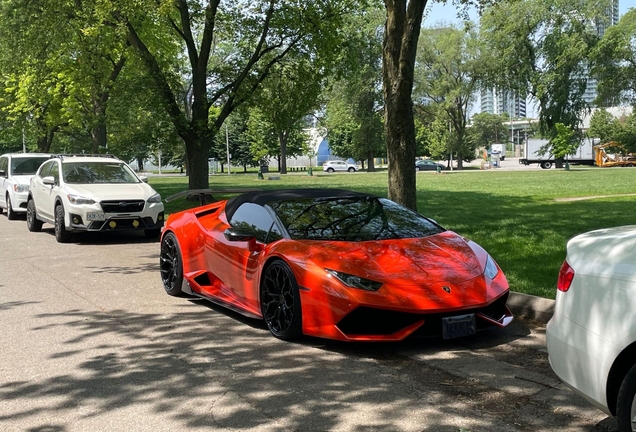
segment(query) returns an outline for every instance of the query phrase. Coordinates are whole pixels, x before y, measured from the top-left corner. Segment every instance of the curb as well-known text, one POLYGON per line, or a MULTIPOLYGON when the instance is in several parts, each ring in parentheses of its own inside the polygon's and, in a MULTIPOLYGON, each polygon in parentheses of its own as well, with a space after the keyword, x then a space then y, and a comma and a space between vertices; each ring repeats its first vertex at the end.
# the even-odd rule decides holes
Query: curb
POLYGON ((514 315, 518 315, 544 323, 547 323, 553 315, 554 311, 555 300, 548 299, 521 293, 510 291, 509 297, 507 302, 507 306, 514 315))

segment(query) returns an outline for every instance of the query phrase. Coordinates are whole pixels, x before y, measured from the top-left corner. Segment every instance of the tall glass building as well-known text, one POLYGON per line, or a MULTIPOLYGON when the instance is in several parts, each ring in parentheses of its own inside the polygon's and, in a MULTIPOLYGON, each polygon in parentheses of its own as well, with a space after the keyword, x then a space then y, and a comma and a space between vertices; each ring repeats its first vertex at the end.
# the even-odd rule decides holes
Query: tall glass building
POLYGON ((490 88, 492 89, 482 89, 480 94, 481 112, 485 112, 493 114, 507 114, 514 118, 521 118, 526 117, 526 98, 513 93, 508 90, 490 88))

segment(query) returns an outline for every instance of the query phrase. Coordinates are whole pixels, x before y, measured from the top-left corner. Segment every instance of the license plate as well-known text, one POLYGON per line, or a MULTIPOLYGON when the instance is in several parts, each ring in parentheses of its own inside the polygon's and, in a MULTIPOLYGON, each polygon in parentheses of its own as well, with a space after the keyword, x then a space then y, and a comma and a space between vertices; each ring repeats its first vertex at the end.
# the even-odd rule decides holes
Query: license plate
POLYGON ((457 316, 442 318, 442 334, 444 339, 449 339, 459 337, 472 335, 476 333, 476 329, 475 314, 466 314, 457 316))
POLYGON ((86 215, 87 221, 103 221, 105 220, 105 216, 104 213, 87 213, 86 215))

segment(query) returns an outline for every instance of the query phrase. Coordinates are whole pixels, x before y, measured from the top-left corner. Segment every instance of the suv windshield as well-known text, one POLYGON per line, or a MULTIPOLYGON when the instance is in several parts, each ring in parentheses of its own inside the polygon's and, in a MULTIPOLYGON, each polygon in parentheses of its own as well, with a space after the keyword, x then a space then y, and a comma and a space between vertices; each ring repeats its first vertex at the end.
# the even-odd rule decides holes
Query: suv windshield
POLYGON ((375 197, 347 197, 343 198, 314 198, 274 202, 270 204, 285 227, 292 239, 356 241, 361 241, 425 237, 437 234, 445 230, 428 219, 389 200, 375 197))
POLYGON ((11 175, 34 175, 41 164, 50 159, 49 157, 13 157, 11 160, 11 175))
POLYGON ((124 163, 110 162, 69 162, 63 164, 63 178, 66 183, 77 184, 114 183, 139 183, 140 181, 128 167, 124 163))

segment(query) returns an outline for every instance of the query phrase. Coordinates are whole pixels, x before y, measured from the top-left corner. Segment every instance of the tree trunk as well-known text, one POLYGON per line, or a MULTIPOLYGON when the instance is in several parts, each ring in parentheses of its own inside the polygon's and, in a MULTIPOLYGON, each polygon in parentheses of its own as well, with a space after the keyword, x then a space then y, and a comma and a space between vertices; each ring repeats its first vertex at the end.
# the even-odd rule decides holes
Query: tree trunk
POLYGON ((92 145, 91 152, 93 154, 98 154, 107 150, 107 133, 105 121, 105 117, 101 117, 98 124, 91 130, 92 145))
POLYGON ((287 158, 286 148, 287 138, 288 136, 286 132, 279 132, 280 154, 280 159, 279 172, 282 174, 287 174, 286 158, 287 158))
POLYGON ((407 0, 385 0, 387 15, 383 45, 383 91, 385 103, 385 129, 389 167, 388 178, 388 198, 410 209, 417 210, 415 164, 415 128, 411 95, 413 86, 413 75, 417 44, 421 27, 422 17, 426 1, 409 0, 407 5, 407 0))
POLYGON ((186 145, 186 149, 188 162, 188 174, 189 178, 188 189, 207 189, 209 185, 208 158, 208 146, 206 141, 202 139, 193 140, 190 145, 186 145))
POLYGON ((374 157, 374 152, 371 150, 370 149, 367 153, 367 168, 368 166, 367 172, 375 172, 374 157))
POLYGON ((138 171, 143 172, 144 168, 144 161, 143 157, 140 157, 140 156, 136 158, 137 160, 138 167, 138 171))

